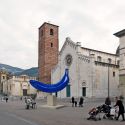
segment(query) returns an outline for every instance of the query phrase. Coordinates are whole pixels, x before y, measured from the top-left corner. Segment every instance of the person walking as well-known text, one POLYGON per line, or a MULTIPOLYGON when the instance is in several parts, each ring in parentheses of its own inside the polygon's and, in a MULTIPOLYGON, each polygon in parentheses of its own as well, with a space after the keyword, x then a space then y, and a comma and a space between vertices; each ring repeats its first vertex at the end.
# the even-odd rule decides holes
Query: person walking
POLYGON ((75 99, 76 98, 72 97, 72 107, 74 107, 75 99))
POLYGON ((6 104, 8 101, 8 97, 6 95, 6 104))
POLYGON ((79 106, 79 107, 83 107, 84 98, 82 97, 80 97, 79 106))
POLYGON ((122 116, 122 121, 125 121, 124 114, 124 107, 123 102, 119 99, 121 98, 119 98, 114 106, 118 106, 119 108, 118 117, 115 119, 118 120, 120 116, 121 114, 122 116))

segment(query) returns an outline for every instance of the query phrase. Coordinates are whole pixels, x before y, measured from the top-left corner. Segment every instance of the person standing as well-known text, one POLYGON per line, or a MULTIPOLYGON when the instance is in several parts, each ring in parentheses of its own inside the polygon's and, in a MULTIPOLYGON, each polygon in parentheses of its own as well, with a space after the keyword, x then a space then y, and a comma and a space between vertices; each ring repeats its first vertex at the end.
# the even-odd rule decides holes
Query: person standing
POLYGON ((74 107, 75 99, 76 98, 72 97, 72 107, 74 107))
POLYGON ((110 97, 107 97, 105 100, 105 104, 109 106, 110 104, 111 106, 111 102, 110 97))

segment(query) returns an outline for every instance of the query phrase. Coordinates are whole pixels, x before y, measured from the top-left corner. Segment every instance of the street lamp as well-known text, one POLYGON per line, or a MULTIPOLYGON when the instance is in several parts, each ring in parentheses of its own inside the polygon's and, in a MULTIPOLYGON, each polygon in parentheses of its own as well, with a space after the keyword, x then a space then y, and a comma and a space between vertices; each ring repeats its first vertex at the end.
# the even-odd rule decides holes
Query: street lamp
POLYGON ((109 76, 109 63, 108 65, 108 98, 110 95, 110 89, 109 76))

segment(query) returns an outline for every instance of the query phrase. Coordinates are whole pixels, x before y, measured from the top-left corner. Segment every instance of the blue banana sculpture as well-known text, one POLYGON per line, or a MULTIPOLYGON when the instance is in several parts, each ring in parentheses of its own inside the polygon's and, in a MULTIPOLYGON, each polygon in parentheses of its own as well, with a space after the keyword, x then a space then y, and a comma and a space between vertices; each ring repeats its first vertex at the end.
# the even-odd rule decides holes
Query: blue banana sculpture
POLYGON ((57 83, 53 84, 48 84, 44 83, 34 80, 30 80, 30 84, 35 88, 38 90, 49 93, 54 93, 59 91, 63 89, 68 85, 69 81, 68 69, 65 69, 65 73, 61 80, 57 83))

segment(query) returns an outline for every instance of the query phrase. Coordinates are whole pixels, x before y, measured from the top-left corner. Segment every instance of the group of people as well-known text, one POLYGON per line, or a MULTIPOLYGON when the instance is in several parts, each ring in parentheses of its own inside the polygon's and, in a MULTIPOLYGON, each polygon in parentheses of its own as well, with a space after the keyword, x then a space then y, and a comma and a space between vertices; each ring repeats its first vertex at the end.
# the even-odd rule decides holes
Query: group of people
MULTIPOLYGON (((72 107, 77 107, 77 102, 73 96, 71 101, 72 103, 72 107)), ((83 107, 84 98, 82 97, 80 97, 79 103, 79 107, 83 107)))
POLYGON ((36 103, 34 99, 33 101, 33 99, 29 97, 27 99, 25 96, 26 109, 32 108, 33 109, 37 108, 36 107, 36 103))
MULTIPOLYGON (((122 118, 122 121, 125 121, 124 115, 125 111, 123 103, 123 100, 119 97, 115 97, 116 103, 114 106, 114 107, 118 106, 119 110, 118 113, 118 117, 117 115, 116 120, 118 120, 121 114, 122 118)), ((105 101, 106 106, 107 105, 111 105, 111 101, 109 97, 107 97, 105 101)))

